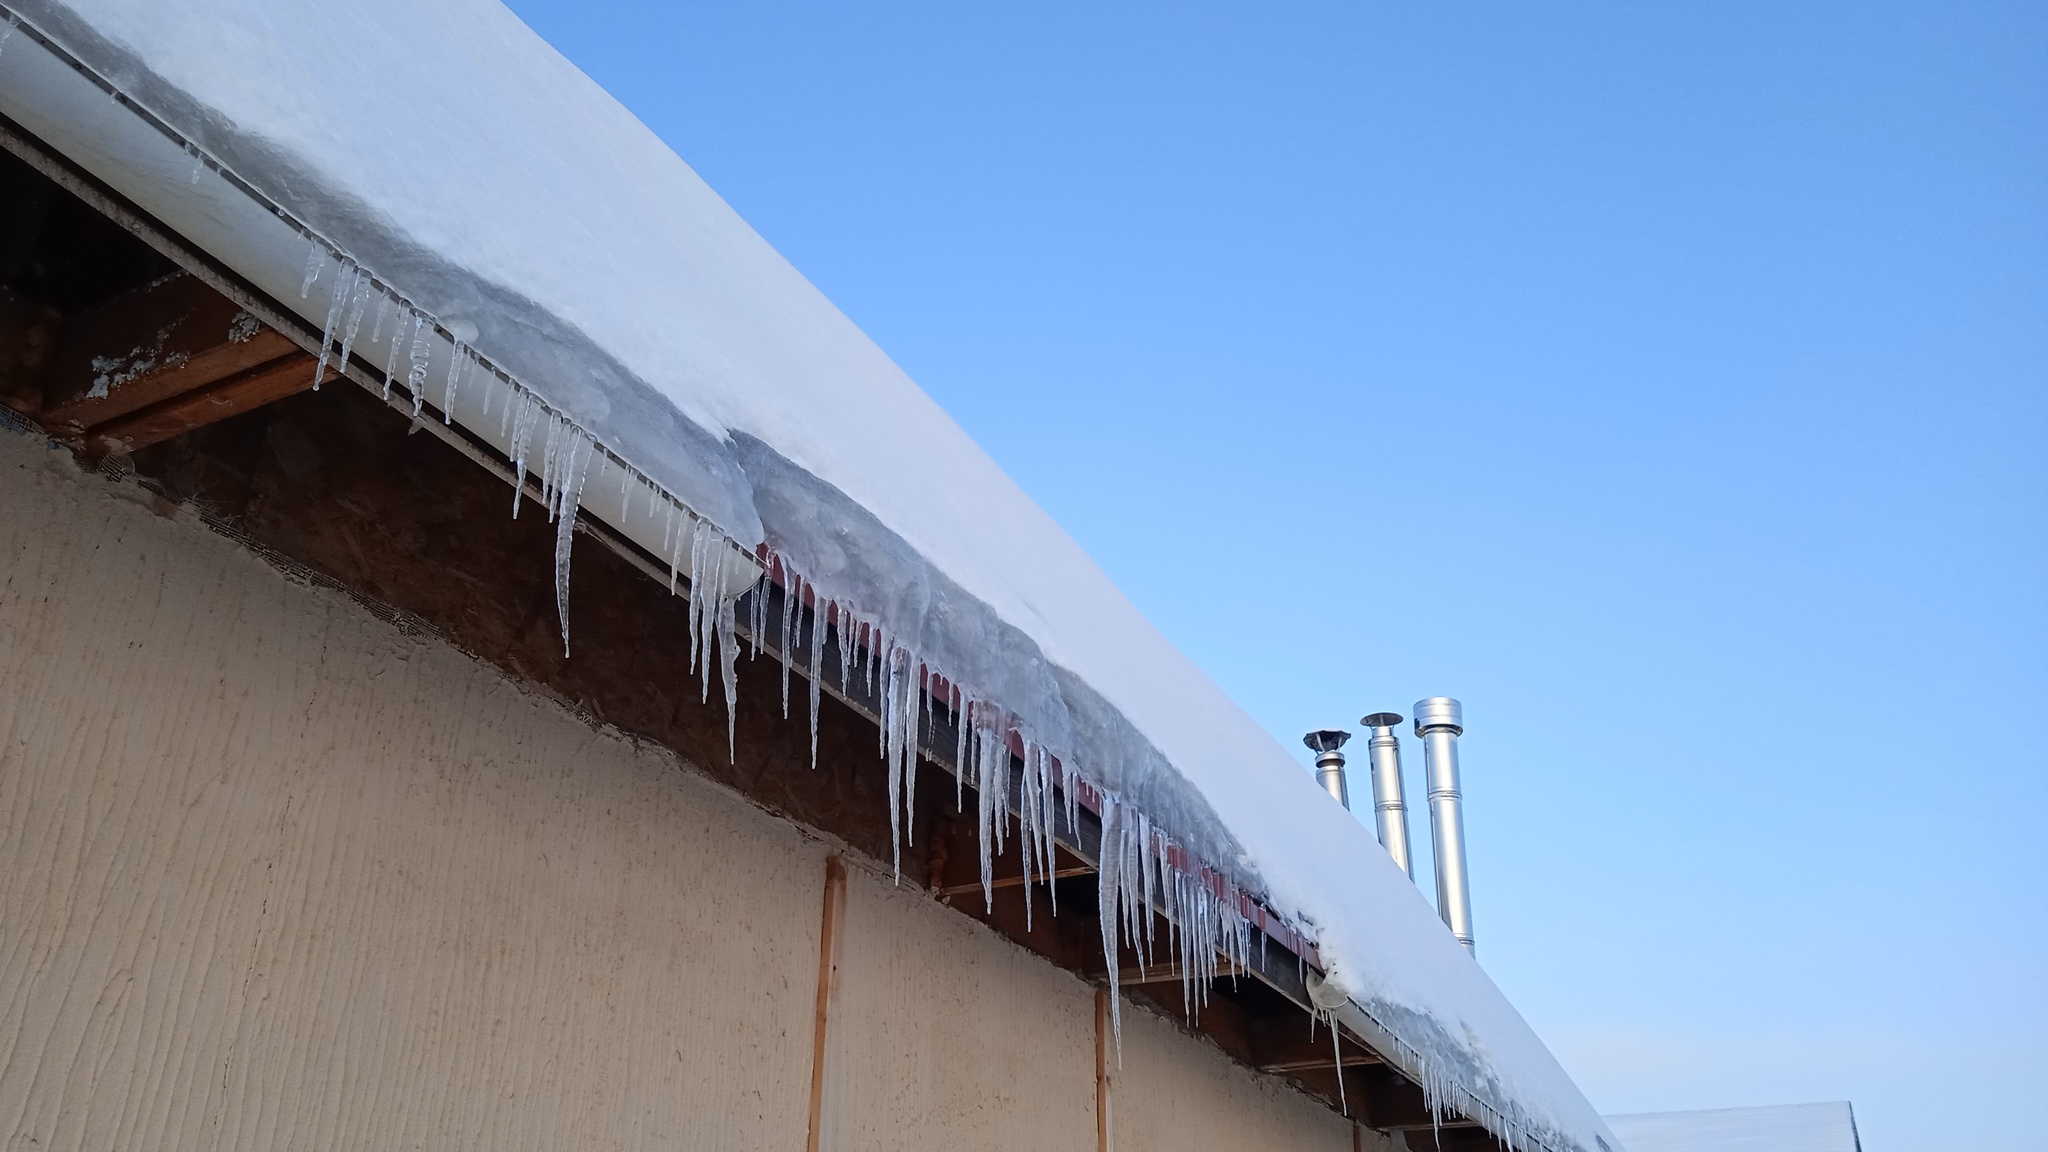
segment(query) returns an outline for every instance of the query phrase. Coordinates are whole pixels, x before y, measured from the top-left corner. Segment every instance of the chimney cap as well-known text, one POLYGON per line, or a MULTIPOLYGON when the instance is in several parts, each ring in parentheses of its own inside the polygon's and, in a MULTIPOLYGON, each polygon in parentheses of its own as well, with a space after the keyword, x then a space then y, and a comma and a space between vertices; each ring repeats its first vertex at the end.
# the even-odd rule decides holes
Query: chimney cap
POLYGON ((1433 728, 1446 727, 1461 735, 1463 727, 1462 706, 1458 700, 1445 696, 1439 696, 1418 701, 1414 706, 1414 731, 1419 736, 1433 728))
POLYGON ((1342 730, 1326 729, 1310 732, 1304 736, 1303 741, 1306 746, 1317 753, 1335 752, 1347 742, 1351 734, 1342 730))
POLYGON ((1401 714, 1393 712, 1376 712, 1362 718, 1361 723, 1372 728, 1392 728, 1397 726, 1402 722, 1403 718, 1401 714))

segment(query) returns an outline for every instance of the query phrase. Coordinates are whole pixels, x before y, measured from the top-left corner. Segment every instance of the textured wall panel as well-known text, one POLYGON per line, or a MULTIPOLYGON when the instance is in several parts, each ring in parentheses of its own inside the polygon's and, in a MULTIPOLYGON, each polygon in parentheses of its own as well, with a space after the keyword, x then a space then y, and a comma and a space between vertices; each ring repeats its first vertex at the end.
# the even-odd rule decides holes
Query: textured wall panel
POLYGON ((893 888, 888 880, 857 871, 850 877, 844 935, 828 1033, 825 1152, 891 1152, 900 1148, 976 1150, 1094 1149, 1095 1141, 1094 988, 912 890, 893 888))
POLYGON ((1121 1064, 1111 1073, 1113 1141, 1116 1152, 1234 1152, 1245 1149, 1285 1149, 1289 1152, 1353 1152, 1352 1124, 1277 1078, 1253 1075, 1208 1044, 1190 1038, 1171 1022, 1127 1004, 1123 1013, 1121 1064))
MULTIPOLYGON (((342 596, 300 585, 134 487, 78 474, 66 455, 0 432, 0 1147, 10 1149, 802 1149, 806 1131, 824 849, 794 828, 688 771, 671 755, 600 731, 436 640, 409 638, 342 596)), ((1095 1148, 1093 988, 921 895, 854 867, 829 1032, 824 1148, 835 1151, 1095 1148)), ((1139 1010, 1126 1010, 1124 1066, 1115 1076, 1117 1149, 1351 1149, 1342 1119, 1139 1010)))
POLYGON ((804 1137, 821 850, 784 824, 682 770, 673 758, 600 733, 438 642, 408 640, 339 596, 300 587, 205 529, 160 518, 136 490, 69 475, 68 458, 0 433, 0 960, 0 1145, 10 1149, 801 1148, 804 1137))

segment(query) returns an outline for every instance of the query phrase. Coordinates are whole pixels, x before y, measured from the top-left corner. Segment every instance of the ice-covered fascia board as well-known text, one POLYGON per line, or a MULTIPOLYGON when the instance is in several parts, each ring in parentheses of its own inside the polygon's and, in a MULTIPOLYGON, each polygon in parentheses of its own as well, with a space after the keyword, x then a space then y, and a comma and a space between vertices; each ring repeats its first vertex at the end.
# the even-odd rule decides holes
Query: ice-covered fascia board
MULTIPOLYGON (((1018 752, 1047 780, 1086 779, 1131 866, 1107 870, 1135 892, 1169 859, 1204 861, 1317 939, 1336 1003, 1392 1037, 1439 1097, 1522 1144, 1597 1152, 1609 1134, 1546 1049, 1358 823, 1324 796, 1287 753, 1156 632, 1082 552, 930 399, 627 111, 491 0, 183 0, 5 0, 11 44, 0 44, 0 110, 288 308, 412 396, 544 477, 554 513, 581 507, 723 596, 695 597, 706 633, 731 635, 729 594, 753 582, 764 556, 784 581, 866 631, 891 683, 892 766, 930 684, 973 714, 971 761, 984 765, 1018 752)), ((1227 947, 1242 946, 1236 910, 1226 901, 1185 910, 1227 947)), ((1224 548, 1215 563, 1240 566, 1249 558, 1224 548)))

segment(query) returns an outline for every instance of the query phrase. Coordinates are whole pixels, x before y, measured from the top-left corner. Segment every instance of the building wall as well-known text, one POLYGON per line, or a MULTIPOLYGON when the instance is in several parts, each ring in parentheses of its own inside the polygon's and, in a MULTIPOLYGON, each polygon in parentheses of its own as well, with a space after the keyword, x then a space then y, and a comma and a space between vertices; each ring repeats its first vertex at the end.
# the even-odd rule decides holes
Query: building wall
MULTIPOLYGON (((8 1149, 803 1148, 806 1137, 825 844, 692 773, 669 753, 603 732, 436 640, 406 636, 342 596, 299 584, 133 487, 78 474, 67 455, 0 433, 0 1146, 8 1149)), ((935 903, 856 866, 849 887, 826 1063, 827 1149, 1096 1147, 1093 989, 935 903)), ((1330 1112, 1159 1021, 1130 1011, 1116 1097, 1116 1147, 1350 1149, 1351 1130, 1330 1112)))

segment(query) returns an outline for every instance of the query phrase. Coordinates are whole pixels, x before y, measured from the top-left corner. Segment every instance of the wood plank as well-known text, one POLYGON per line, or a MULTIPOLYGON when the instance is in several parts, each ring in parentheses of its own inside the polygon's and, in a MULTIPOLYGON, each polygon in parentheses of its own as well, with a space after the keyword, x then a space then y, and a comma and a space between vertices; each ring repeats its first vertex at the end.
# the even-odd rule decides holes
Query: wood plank
POLYGON ((1475 1122, 1452 1113, 1437 1117, 1430 1115, 1422 1089, 1389 1069, 1370 1069, 1350 1074, 1346 1082, 1350 1089, 1351 1112, 1371 1127, 1390 1132, 1433 1132, 1461 1128, 1477 1128, 1475 1122))
POLYGON ((82 311, 69 320, 41 388, 46 400, 37 418, 56 435, 77 438, 96 426, 258 367, 298 350, 284 335, 263 326, 223 296, 195 278, 181 273, 154 282, 82 311))
MULTIPOLYGON (((1271 1072, 1293 1072, 1307 1070, 1328 1070, 1339 1065, 1339 1047, 1333 1046, 1327 1024, 1316 1024, 1312 1036, 1304 1016, 1263 1018, 1255 1023, 1253 1035, 1255 1054, 1252 1063, 1263 1070, 1271 1072)), ((1384 1063, 1380 1057, 1346 1034, 1341 1043, 1341 1064, 1347 1068, 1384 1063)))
MULTIPOLYGON (((148 408, 84 433, 87 450, 108 453, 132 452, 180 434, 253 409, 309 389, 314 385, 315 360, 307 353, 295 352, 199 389, 174 396, 148 408)), ((330 367, 326 378, 331 381, 339 375, 330 367)))
POLYGON ((1111 1152, 1111 1106, 1110 1059, 1111 1005, 1109 992, 1105 989, 1097 989, 1095 996, 1095 1037, 1097 1152, 1111 1152))
POLYGON ((832 989, 836 976, 839 927, 845 913, 847 872, 843 859, 835 855, 827 857, 821 926, 819 972, 815 1002, 808 1119, 807 1152, 820 1152, 823 1142, 823 1116, 829 1012, 832 989))
POLYGON ((0 285, 0 402, 19 412, 34 414, 42 405, 41 379, 56 348, 62 328, 62 314, 0 285))
MULTIPOLYGON (((954 897, 971 893, 980 894, 985 890, 978 880, 970 883, 949 885, 936 891, 935 895, 942 901, 949 901, 954 897)), ((998 890, 1022 886, 1026 880, 1021 874, 993 878, 989 889, 998 890)), ((1094 874, 1093 867, 1080 866, 1058 869, 1053 874, 1054 879, 1063 879, 1094 874)), ((1041 876, 1033 876, 1032 883, 1043 884, 1047 878, 1041 876)))

